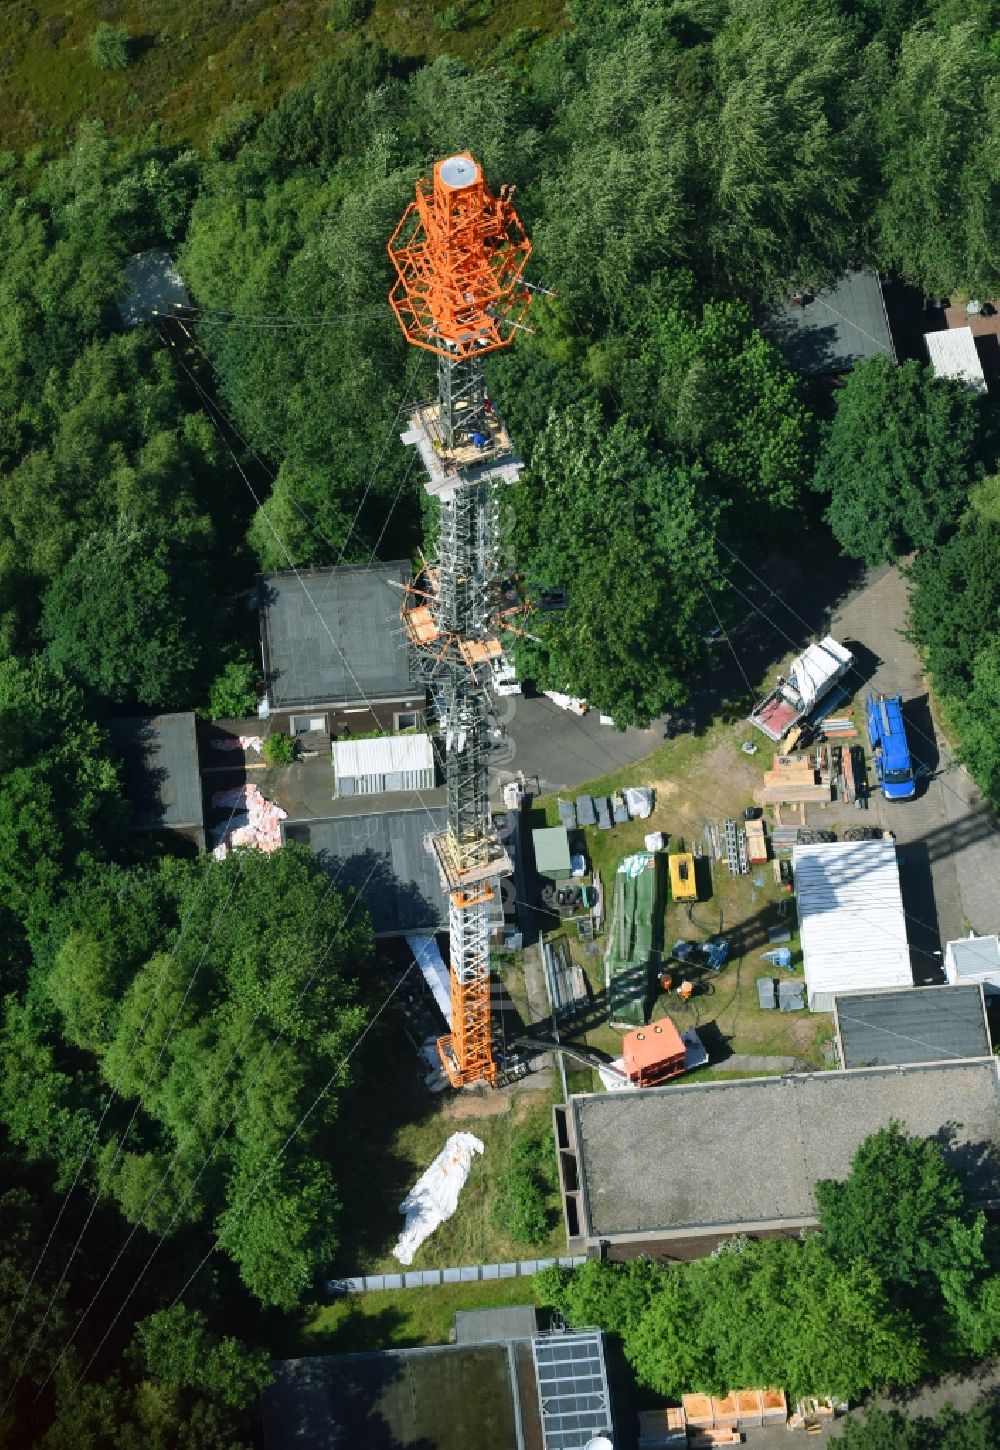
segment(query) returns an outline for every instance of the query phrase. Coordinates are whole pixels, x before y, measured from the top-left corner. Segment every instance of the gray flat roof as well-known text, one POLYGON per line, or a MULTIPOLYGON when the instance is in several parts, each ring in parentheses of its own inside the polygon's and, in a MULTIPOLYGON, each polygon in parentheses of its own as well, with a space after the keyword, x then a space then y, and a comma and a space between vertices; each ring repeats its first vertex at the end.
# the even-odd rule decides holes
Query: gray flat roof
POLYGON ((516 1305, 486 1309, 456 1311, 454 1317, 455 1334, 458 1344, 493 1343, 517 1339, 529 1339, 538 1332, 537 1311, 534 1305, 516 1305))
POLYGON ((303 1450, 387 1450, 391 1447, 448 1450, 531 1450, 540 1445, 537 1399, 533 1381, 530 1344, 493 1345, 475 1344, 274 1361, 274 1380, 261 1395, 266 1450, 284 1450, 291 1445, 303 1450))
POLYGON ((448 910, 435 858, 424 846, 426 836, 444 831, 447 810, 429 807, 398 811, 357 813, 307 821, 288 821, 283 824, 283 837, 306 845, 322 860, 327 861, 340 887, 355 886, 371 914, 376 935, 392 935, 421 930, 442 930, 448 926, 448 910))
POLYGON ((169 829, 203 833, 204 820, 195 717, 191 711, 150 717, 130 717, 107 720, 105 726, 113 746, 121 759, 124 790, 134 809, 133 826, 138 831, 169 829))
POLYGON ((972 983, 964 985, 928 986, 893 992, 857 993, 835 1000, 835 1014, 846 1068, 954 1060, 990 1056, 991 1048, 981 987, 972 983))
POLYGON ((880 355, 895 356, 878 275, 870 271, 850 271, 832 287, 815 294, 800 307, 777 303, 760 323, 760 330, 781 350, 792 369, 805 374, 832 374, 844 372, 860 361, 880 355))
POLYGON ((405 595, 394 585, 408 582, 412 572, 406 561, 263 575, 258 581, 264 661, 271 709, 330 703, 403 698, 410 695, 422 701, 425 692, 411 678, 409 655, 400 616, 405 595))
POLYGON ((938 1139, 977 1202, 1000 1198, 996 1167, 1000 1159, 1000 1101, 996 1061, 843 1071, 588 1095, 571 1098, 583 1202, 582 1234, 589 1237, 667 1233, 671 1230, 746 1227, 815 1221, 813 1185, 819 1178, 845 1179, 857 1146, 871 1134, 897 1118, 911 1134, 938 1139))

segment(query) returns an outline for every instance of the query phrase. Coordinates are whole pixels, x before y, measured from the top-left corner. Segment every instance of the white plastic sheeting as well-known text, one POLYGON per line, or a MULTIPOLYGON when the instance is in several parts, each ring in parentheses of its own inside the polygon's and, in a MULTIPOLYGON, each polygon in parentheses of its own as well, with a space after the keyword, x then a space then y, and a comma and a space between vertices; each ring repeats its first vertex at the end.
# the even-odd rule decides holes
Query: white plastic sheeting
POLYGON ((651 788, 645 787, 626 787, 623 793, 626 806, 632 819, 646 819, 652 814, 653 806, 653 792, 651 788))
POLYGON ((239 736, 213 740, 212 745, 216 750, 231 751, 241 750, 245 752, 252 751, 257 754, 262 754, 263 748, 263 737, 257 736, 239 736))
POLYGON ((450 993, 450 974, 443 961, 434 936, 427 934, 411 934, 405 938, 434 998, 450 1029, 452 1025, 450 993))
POLYGON ((400 1211, 405 1217, 404 1227, 392 1254, 404 1265, 411 1265, 416 1250, 437 1227, 453 1215, 458 1205, 459 1197, 469 1175, 474 1155, 484 1153, 484 1143, 472 1134, 463 1132, 450 1135, 443 1149, 413 1187, 400 1205, 400 1211))

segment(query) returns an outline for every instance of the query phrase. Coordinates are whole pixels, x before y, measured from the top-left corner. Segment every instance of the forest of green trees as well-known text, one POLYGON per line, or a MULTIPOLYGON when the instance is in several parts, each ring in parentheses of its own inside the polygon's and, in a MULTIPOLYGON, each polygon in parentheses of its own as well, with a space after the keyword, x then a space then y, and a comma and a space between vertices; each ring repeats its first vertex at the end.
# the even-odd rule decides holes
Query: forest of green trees
MULTIPOLYGON (((518 570, 530 584, 567 588, 567 610, 540 617, 519 649, 521 670, 540 685, 586 695, 625 726, 684 703, 700 664, 704 626, 739 614, 734 557, 807 539, 813 558, 887 562, 911 555, 912 629, 965 759, 995 806, 1000 804, 1000 499, 996 407, 914 363, 864 363, 833 394, 804 385, 753 325, 767 302, 869 264, 924 292, 1000 296, 1000 54, 995 0, 573 0, 559 33, 528 35, 466 63, 396 56, 348 6, 333 54, 269 110, 248 95, 221 111, 203 148, 168 146, 157 131, 116 134, 82 113, 73 139, 0 155, 0 676, 0 1122, 5 1302, 21 1304, 0 1355, 0 1439, 58 1447, 136 1444, 240 1444, 261 1361, 231 1341, 248 1304, 291 1308, 310 1294, 337 1241, 344 1104, 363 1063, 339 1080, 286 1152, 286 1139, 369 1013, 371 938, 366 918, 302 850, 235 864, 178 859, 137 843, 100 722, 115 713, 184 709, 234 714, 255 698, 254 647, 244 596, 257 570, 415 554, 435 524, 399 435, 405 404, 434 389, 429 360, 406 347, 387 308, 387 240, 419 174, 443 153, 470 148, 495 183, 512 183, 534 244, 532 330, 489 365, 490 383, 528 467, 505 501, 518 570), (124 259, 151 246, 174 254, 196 307, 187 318, 123 330, 118 311, 124 259), (104 1342, 114 1302, 153 1254, 141 1291, 104 1342), (184 1304, 171 1307, 178 1286, 209 1252, 212 1260, 184 1304), (121 1248, 121 1270, 91 1313, 87 1307, 121 1248), (67 1200, 38 1276, 30 1268, 67 1200)), ((886 1341, 868 1346, 853 1385, 923 1370, 930 1341, 901 1332, 914 1308, 870 1267, 833 1270, 829 1247, 779 1245, 760 1260, 771 1277, 796 1253, 821 1292, 885 1311, 886 1341)), ((993 1342, 985 1286, 962 1330, 967 1349, 993 1342)), ((748 1260, 735 1254, 706 1266, 744 1294, 748 1260)))

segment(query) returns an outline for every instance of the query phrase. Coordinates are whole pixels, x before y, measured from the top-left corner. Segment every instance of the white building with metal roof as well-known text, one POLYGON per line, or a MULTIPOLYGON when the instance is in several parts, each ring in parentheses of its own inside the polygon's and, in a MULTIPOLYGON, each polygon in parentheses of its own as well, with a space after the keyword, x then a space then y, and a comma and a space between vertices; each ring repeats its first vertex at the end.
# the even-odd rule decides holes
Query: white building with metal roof
POLYGON ((895 846, 891 839, 799 845, 793 851, 792 863, 809 1008, 815 1011, 833 1011, 835 996, 913 986, 913 981, 895 846))
POLYGON ((376 738, 336 740, 332 744, 335 798, 398 791, 416 791, 433 789, 435 782, 435 769, 432 745, 428 734, 407 734, 403 735, 383 735, 376 738))
POLYGON ((971 935, 967 937, 947 943, 944 956, 945 974, 949 983, 981 983, 987 996, 1000 995, 1000 936, 978 936, 971 935))
POLYGON ((928 333, 924 337, 929 359, 936 377, 956 380, 981 393, 987 393, 987 385, 982 364, 971 328, 967 326, 940 330, 928 333))

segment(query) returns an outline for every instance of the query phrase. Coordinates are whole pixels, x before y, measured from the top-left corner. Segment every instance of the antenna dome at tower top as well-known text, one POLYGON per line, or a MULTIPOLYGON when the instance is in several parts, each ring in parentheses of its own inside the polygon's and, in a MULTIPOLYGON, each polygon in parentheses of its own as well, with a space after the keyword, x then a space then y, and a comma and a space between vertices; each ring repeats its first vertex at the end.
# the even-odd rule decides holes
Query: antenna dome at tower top
POLYGON ((475 183, 479 178, 480 173, 478 165, 468 155, 456 155, 443 160, 439 165, 438 171, 441 182, 454 189, 463 189, 475 183))

